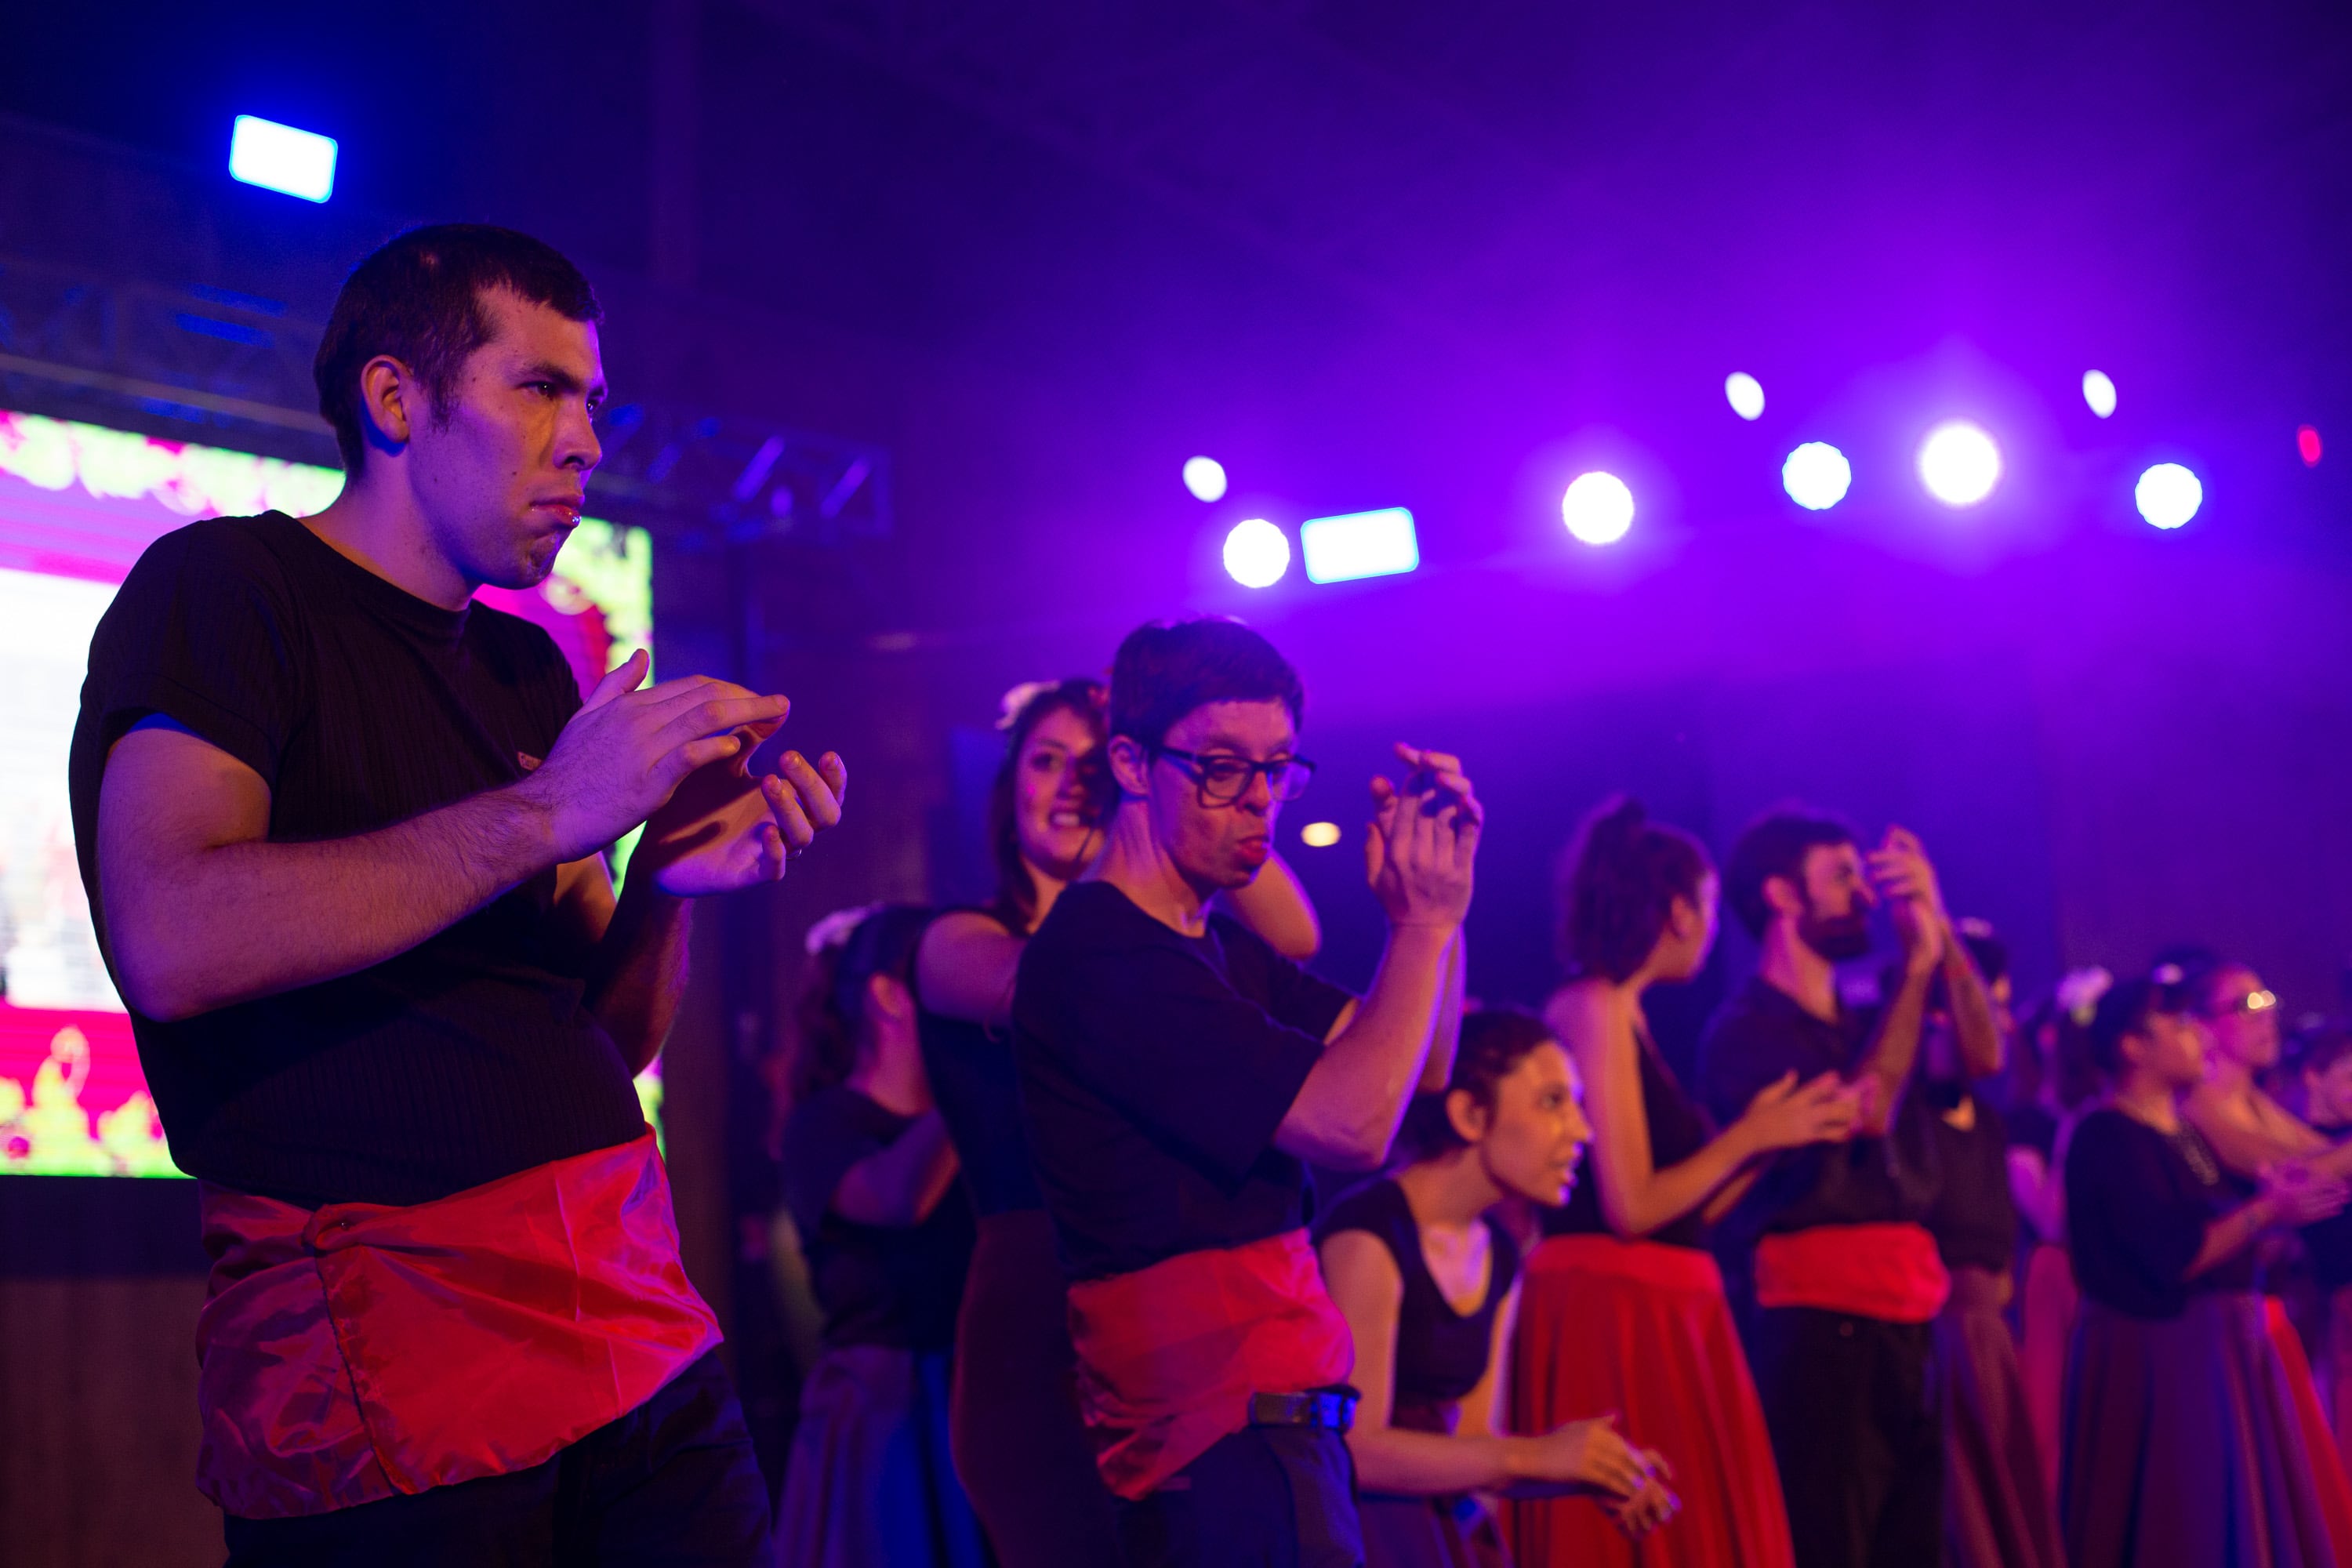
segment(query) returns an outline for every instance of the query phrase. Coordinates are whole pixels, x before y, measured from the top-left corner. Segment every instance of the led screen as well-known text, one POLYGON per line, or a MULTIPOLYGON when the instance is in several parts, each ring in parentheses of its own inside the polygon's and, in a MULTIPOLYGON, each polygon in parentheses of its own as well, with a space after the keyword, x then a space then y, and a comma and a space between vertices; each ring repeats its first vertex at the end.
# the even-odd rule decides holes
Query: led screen
MULTIPOLYGON (((0 1173, 163 1176, 176 1174, 141 1071, 127 1016, 102 966, 79 875, 67 794, 68 751, 92 633, 122 578, 149 542, 195 519, 274 510, 303 516, 331 502, 341 485, 340 471, 0 410, 0 1173)), ((546 626, 564 650, 583 687, 651 639, 651 544, 645 531, 587 520, 572 537, 548 582, 528 594, 485 588, 481 599, 546 626)), ((638 1085, 651 1121, 658 1109, 659 1079, 650 1073, 638 1085)))

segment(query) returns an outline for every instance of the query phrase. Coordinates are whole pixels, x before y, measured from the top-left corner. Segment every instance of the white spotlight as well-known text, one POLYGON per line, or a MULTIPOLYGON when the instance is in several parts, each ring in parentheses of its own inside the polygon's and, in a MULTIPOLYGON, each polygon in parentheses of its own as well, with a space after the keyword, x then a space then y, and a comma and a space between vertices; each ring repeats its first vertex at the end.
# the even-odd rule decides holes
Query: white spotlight
POLYGON ((2117 400, 2116 389, 2113 381, 2105 373, 2093 368, 2084 374, 2082 384, 2083 395, 2088 407, 2098 417, 2104 419, 2111 416, 2116 411, 2117 400))
POLYGON ((1605 546, 1622 540, 1629 531, 1635 513, 1634 497, 1622 480, 1606 471, 1592 471, 1579 476, 1566 488, 1561 503, 1562 521, 1573 537, 1591 546, 1605 546))
POLYGON ((1264 519, 1250 519, 1237 523, 1228 533, 1223 548, 1223 563, 1229 574, 1243 585, 1259 589, 1273 585, 1287 573, 1292 554, 1289 540, 1280 528, 1264 519))
POLYGON ((2134 493, 2136 507, 2145 521, 2155 528, 2169 531, 2183 526, 2194 517, 2202 504, 2201 482, 2190 469, 2177 463, 2162 463, 2150 467, 2138 478, 2134 493))
POLYGON ((1953 508, 1968 508, 1984 500, 1999 483, 2002 469, 2000 454, 1992 437, 1979 427, 1966 421, 1951 421, 1934 428, 1920 445, 1916 468, 1923 485, 1935 499, 1953 508))
POLYGON ((1202 502, 1213 503, 1222 499, 1227 491, 1228 482, 1225 471, 1218 461, 1206 456, 1196 456, 1186 460, 1181 470, 1182 482, 1189 492, 1202 502))
POLYGON ((1853 474, 1847 458, 1837 447, 1826 442, 1806 442, 1793 450, 1783 464, 1782 476, 1784 489, 1799 505, 1811 510, 1825 510, 1840 502, 1849 491, 1853 474))
POLYGON ((1745 420, 1752 421, 1759 417, 1765 407, 1764 392, 1756 377, 1745 372, 1736 372, 1726 377, 1725 393, 1731 407, 1738 416, 1745 420))

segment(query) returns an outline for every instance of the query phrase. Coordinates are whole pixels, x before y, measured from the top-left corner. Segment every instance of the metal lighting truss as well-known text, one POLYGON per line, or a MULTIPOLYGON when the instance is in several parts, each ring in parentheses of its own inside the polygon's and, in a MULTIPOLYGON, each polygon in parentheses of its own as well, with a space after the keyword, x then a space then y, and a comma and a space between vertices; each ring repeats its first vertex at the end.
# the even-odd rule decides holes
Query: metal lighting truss
MULTIPOLYGON (((311 367, 323 327, 289 316, 279 302, 223 290, 96 278, 50 265, 0 258, 0 405, 325 465, 338 461, 331 431, 317 413, 311 367)), ((747 420, 728 419, 648 401, 613 405, 599 416, 605 458, 589 487, 591 510, 616 521, 642 524, 697 544, 782 538, 821 546, 889 536, 892 527, 889 454, 881 447, 747 420)))

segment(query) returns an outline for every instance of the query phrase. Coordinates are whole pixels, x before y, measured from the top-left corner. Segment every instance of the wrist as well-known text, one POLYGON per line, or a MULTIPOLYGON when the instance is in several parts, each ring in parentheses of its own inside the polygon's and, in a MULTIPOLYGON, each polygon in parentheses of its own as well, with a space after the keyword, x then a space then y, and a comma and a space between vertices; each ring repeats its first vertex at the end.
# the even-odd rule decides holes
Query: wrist
POLYGON ((1499 1438, 1502 1468, 1506 1484, 1545 1479, 1540 1460, 1540 1449, 1536 1440, 1523 1436, 1511 1436, 1499 1438))
POLYGON ((517 831, 533 863, 541 866, 558 865, 581 857, 566 852, 557 821, 558 815, 553 800, 534 773, 496 792, 510 826, 517 831))

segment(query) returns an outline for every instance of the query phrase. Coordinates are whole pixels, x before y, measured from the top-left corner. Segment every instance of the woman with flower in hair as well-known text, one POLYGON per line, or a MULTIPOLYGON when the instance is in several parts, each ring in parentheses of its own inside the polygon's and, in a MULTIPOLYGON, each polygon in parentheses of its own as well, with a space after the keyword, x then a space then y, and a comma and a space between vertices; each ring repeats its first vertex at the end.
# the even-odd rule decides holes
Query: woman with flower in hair
POLYGON ((1605 805, 1587 819, 1570 853, 1563 893, 1562 950, 1574 978, 1552 997, 1546 1016, 1581 1071, 1593 1127, 1593 1172, 1545 1227, 1549 1235, 1530 1260, 1517 1384, 1518 1424, 1539 1428, 1570 1411, 1619 1410, 1629 1432, 1674 1463, 1685 1509, 1672 1527, 1637 1547, 1589 1505, 1570 1500, 1514 1503, 1513 1543, 1524 1568, 1581 1563, 1784 1568, 1794 1556, 1774 1453, 1715 1259, 1706 1248, 1706 1227, 1747 1192, 1769 1152, 1842 1139, 1855 1119, 1857 1100, 1833 1072, 1800 1085, 1793 1074, 1759 1092, 1741 1118, 1718 1134, 1660 1056, 1642 1009, 1650 984, 1687 981, 1702 968, 1715 935, 1718 881, 1704 850, 1684 832, 1651 821, 1629 797, 1605 805))
MULTIPOLYGON (((1590 1128, 1580 1108, 1576 1070, 1542 1019, 1498 1009, 1466 1016, 1445 1090, 1419 1096, 1409 1108, 1400 1142, 1407 1162, 1395 1175, 1356 1188, 1316 1226, 1323 1274, 1355 1342, 1353 1383, 1361 1394, 1349 1442, 1360 1486, 1366 1568, 1496 1568, 1509 1560, 1479 1493, 1590 1496, 1630 1541, 1663 1525, 1675 1506, 1661 1457, 1629 1444, 1601 1408, 1530 1436, 1511 1436, 1503 1416, 1518 1288, 1519 1245, 1489 1213, 1506 1203, 1555 1207, 1566 1198, 1590 1128)), ((1598 1354, 1601 1346, 1577 1346, 1570 1353, 1598 1354)))
MULTIPOLYGON (((924 1058, 979 1217, 979 1236, 958 1327, 953 1420, 955 1462, 1003 1568, 1085 1568, 1120 1561, 1115 1518, 1078 1411, 1063 1277, 1024 1134, 1008 1028, 1013 981, 1027 940, 1064 890, 1099 854, 1111 787, 1103 762, 1108 691, 1097 680, 1077 679, 1016 688, 1004 700, 1005 755, 991 791, 987 824, 999 887, 990 905, 943 911, 922 934, 914 967, 924 1058)), ((1289 869, 1276 856, 1234 901, 1234 913, 1286 957, 1304 961, 1320 942, 1312 909, 1289 869)))
POLYGON ((969 1203, 954 1184, 958 1162, 924 1072, 912 983, 916 946, 931 916, 920 907, 882 905, 822 924, 799 1007, 789 1087, 793 1105, 780 1132, 782 1196, 799 1235, 824 1323, 823 1353, 806 1376, 775 1534, 781 1561, 803 1568, 980 1568, 985 1558, 977 1521, 950 1464, 948 1433, 950 1365, 957 1308, 973 1237, 969 1203))

